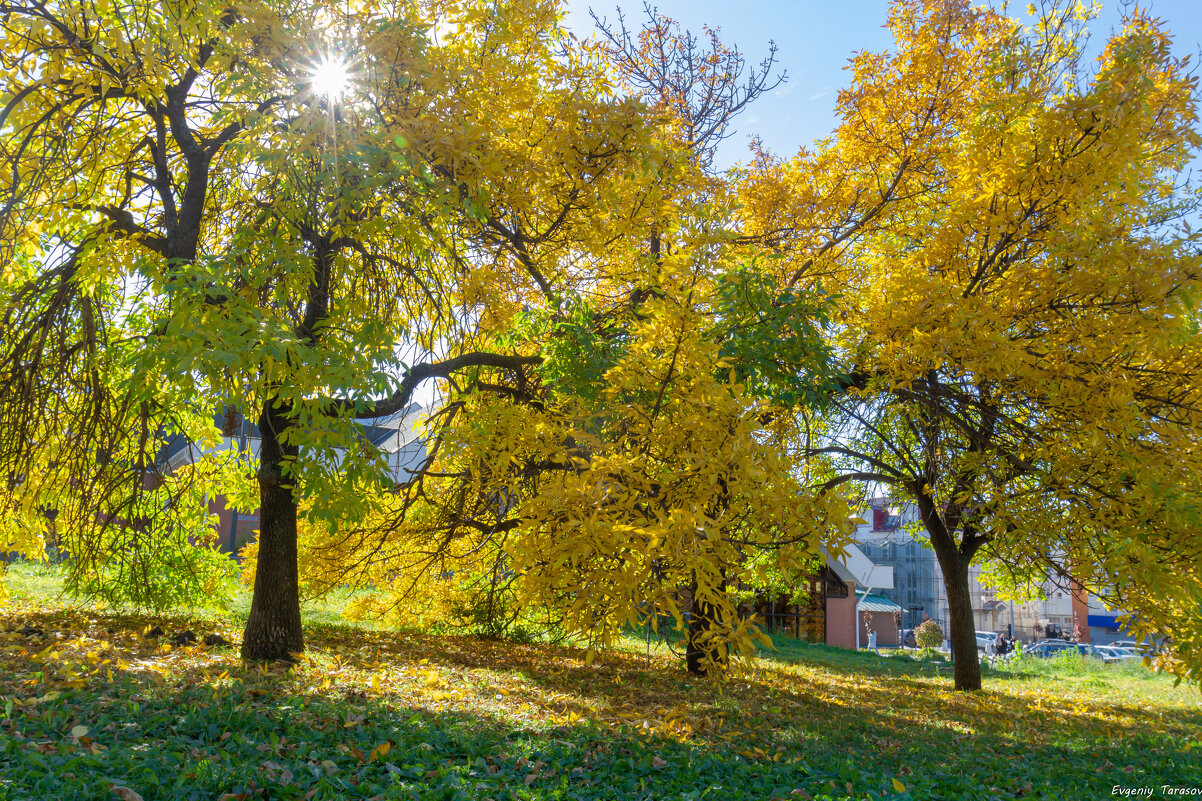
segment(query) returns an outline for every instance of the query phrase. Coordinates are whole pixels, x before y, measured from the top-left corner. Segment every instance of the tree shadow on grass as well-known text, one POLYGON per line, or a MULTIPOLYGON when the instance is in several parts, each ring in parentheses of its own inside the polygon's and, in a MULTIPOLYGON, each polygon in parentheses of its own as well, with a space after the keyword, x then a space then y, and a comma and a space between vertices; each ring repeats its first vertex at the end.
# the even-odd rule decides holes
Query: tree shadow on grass
MULTIPOLYGON (((22 619, 41 632, 0 634, 7 715, 0 798, 113 798, 109 785, 129 786, 148 798, 328 798, 773 798, 801 789, 816 798, 896 792, 895 778, 916 797, 1102 796, 1116 784, 1185 783, 1202 775, 1202 749, 1188 747, 1202 728, 1202 713, 1195 707, 1162 709, 1154 717, 1127 703, 1063 701, 1021 691, 1021 681, 989 686, 983 693, 951 693, 950 679, 919 673, 862 670, 859 663, 767 665, 724 684, 688 679, 667 658, 615 653, 587 666, 580 651, 560 647, 322 627, 309 631, 310 653, 295 667, 243 668, 233 648, 171 647, 139 636, 146 618, 72 613, 22 619)), ((166 636, 204 620, 163 619, 166 636)))

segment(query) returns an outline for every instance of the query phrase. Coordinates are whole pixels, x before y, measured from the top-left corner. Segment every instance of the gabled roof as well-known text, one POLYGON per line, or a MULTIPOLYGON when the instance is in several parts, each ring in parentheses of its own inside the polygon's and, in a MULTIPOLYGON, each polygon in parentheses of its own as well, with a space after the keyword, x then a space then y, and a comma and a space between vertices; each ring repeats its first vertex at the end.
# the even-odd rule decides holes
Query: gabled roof
POLYGON ((841 562, 832 558, 827 554, 827 566, 838 578, 850 586, 857 584, 855 577, 847 567, 841 562))
POLYGON ((403 450, 419 439, 419 435, 415 430, 416 423, 425 415, 428 410, 416 403, 414 403, 405 409, 386 417, 372 419, 364 427, 364 434, 373 444, 389 453, 394 453, 403 450))
MULTIPOLYGON (((426 457, 425 444, 414 427, 427 410, 415 403, 407 408, 391 415, 357 423, 360 436, 385 453, 392 472, 398 483, 407 483, 421 466, 426 457)), ((184 435, 176 434, 168 440, 159 457, 164 469, 171 470, 200 457, 201 451, 184 435)), ((233 435, 223 437, 225 442, 220 448, 238 449, 242 445, 253 457, 258 455, 260 431, 250 420, 238 417, 233 435)), ((214 424, 220 428, 226 424, 226 414, 214 414, 214 424)))

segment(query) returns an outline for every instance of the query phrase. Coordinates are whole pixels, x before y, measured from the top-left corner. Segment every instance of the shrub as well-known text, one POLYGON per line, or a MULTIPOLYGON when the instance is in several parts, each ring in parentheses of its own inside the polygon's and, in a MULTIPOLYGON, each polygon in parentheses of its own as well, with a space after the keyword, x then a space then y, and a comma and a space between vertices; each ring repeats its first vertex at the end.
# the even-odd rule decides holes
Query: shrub
POLYGON ((936 623, 932 620, 924 620, 915 630, 915 638, 917 646, 922 649, 931 648, 937 648, 943 643, 944 637, 943 629, 936 623))

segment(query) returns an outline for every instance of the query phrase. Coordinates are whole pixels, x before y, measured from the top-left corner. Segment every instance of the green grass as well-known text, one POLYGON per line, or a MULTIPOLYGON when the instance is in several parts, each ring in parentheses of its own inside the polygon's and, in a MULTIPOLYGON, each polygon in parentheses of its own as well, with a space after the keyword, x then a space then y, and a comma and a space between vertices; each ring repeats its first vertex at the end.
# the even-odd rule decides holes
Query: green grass
POLYGON ((691 679, 664 645, 632 637, 618 650, 587 666, 580 649, 365 629, 338 620, 338 599, 306 607, 307 658, 291 668, 242 667, 235 648, 169 647, 138 635, 151 622, 173 634, 185 628, 238 639, 243 612, 155 617, 72 606, 56 596, 56 572, 20 565, 7 575, 13 604, 0 618, 0 799, 113 799, 113 787, 131 789, 146 799, 432 799, 633 799, 1109 798, 1114 787, 1202 787, 1202 703, 1197 692, 1136 665, 1104 667, 1079 660, 1020 660, 1004 670, 987 670, 982 693, 956 693, 939 665, 900 654, 858 653, 786 640, 722 684, 691 679), (20 631, 28 623, 43 633, 20 631))
POLYGON ((28 601, 49 602, 66 601, 61 595, 63 583, 61 571, 57 566, 28 562, 17 562, 8 566, 4 576, 11 598, 16 601, 28 601))
MULTIPOLYGON (((8 566, 3 578, 13 601, 39 604, 58 605, 65 607, 82 608, 92 606, 64 594, 63 572, 60 566, 19 561, 8 566)), ((369 630, 379 628, 368 621, 349 621, 341 614, 354 592, 341 590, 319 599, 302 602, 302 619, 305 626, 353 626, 369 630)), ((207 618, 219 619, 228 624, 242 627, 249 613, 252 594, 246 586, 238 584, 235 588, 229 607, 219 615, 210 610, 189 610, 194 614, 207 618)), ((131 613, 138 610, 120 609, 131 613)))

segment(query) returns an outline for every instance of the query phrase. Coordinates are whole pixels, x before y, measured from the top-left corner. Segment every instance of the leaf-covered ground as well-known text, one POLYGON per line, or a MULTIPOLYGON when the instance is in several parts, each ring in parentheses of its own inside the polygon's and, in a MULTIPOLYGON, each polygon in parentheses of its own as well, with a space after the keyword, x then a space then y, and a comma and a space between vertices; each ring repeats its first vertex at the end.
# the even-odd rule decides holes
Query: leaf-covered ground
POLYGON ((0 799, 466 799, 1110 798, 1114 786, 1202 788, 1202 703, 1197 692, 1141 668, 1031 664, 988 673, 983 693, 954 694, 949 676, 930 664, 795 644, 722 685, 688 679, 669 653, 613 653, 589 666, 575 649, 378 631, 314 621, 307 630, 309 650, 300 665, 244 669, 233 645, 204 645, 205 634, 238 641, 238 619, 150 618, 78 608, 18 585, 0 619, 0 799), (154 625, 162 635, 143 636, 154 625))

